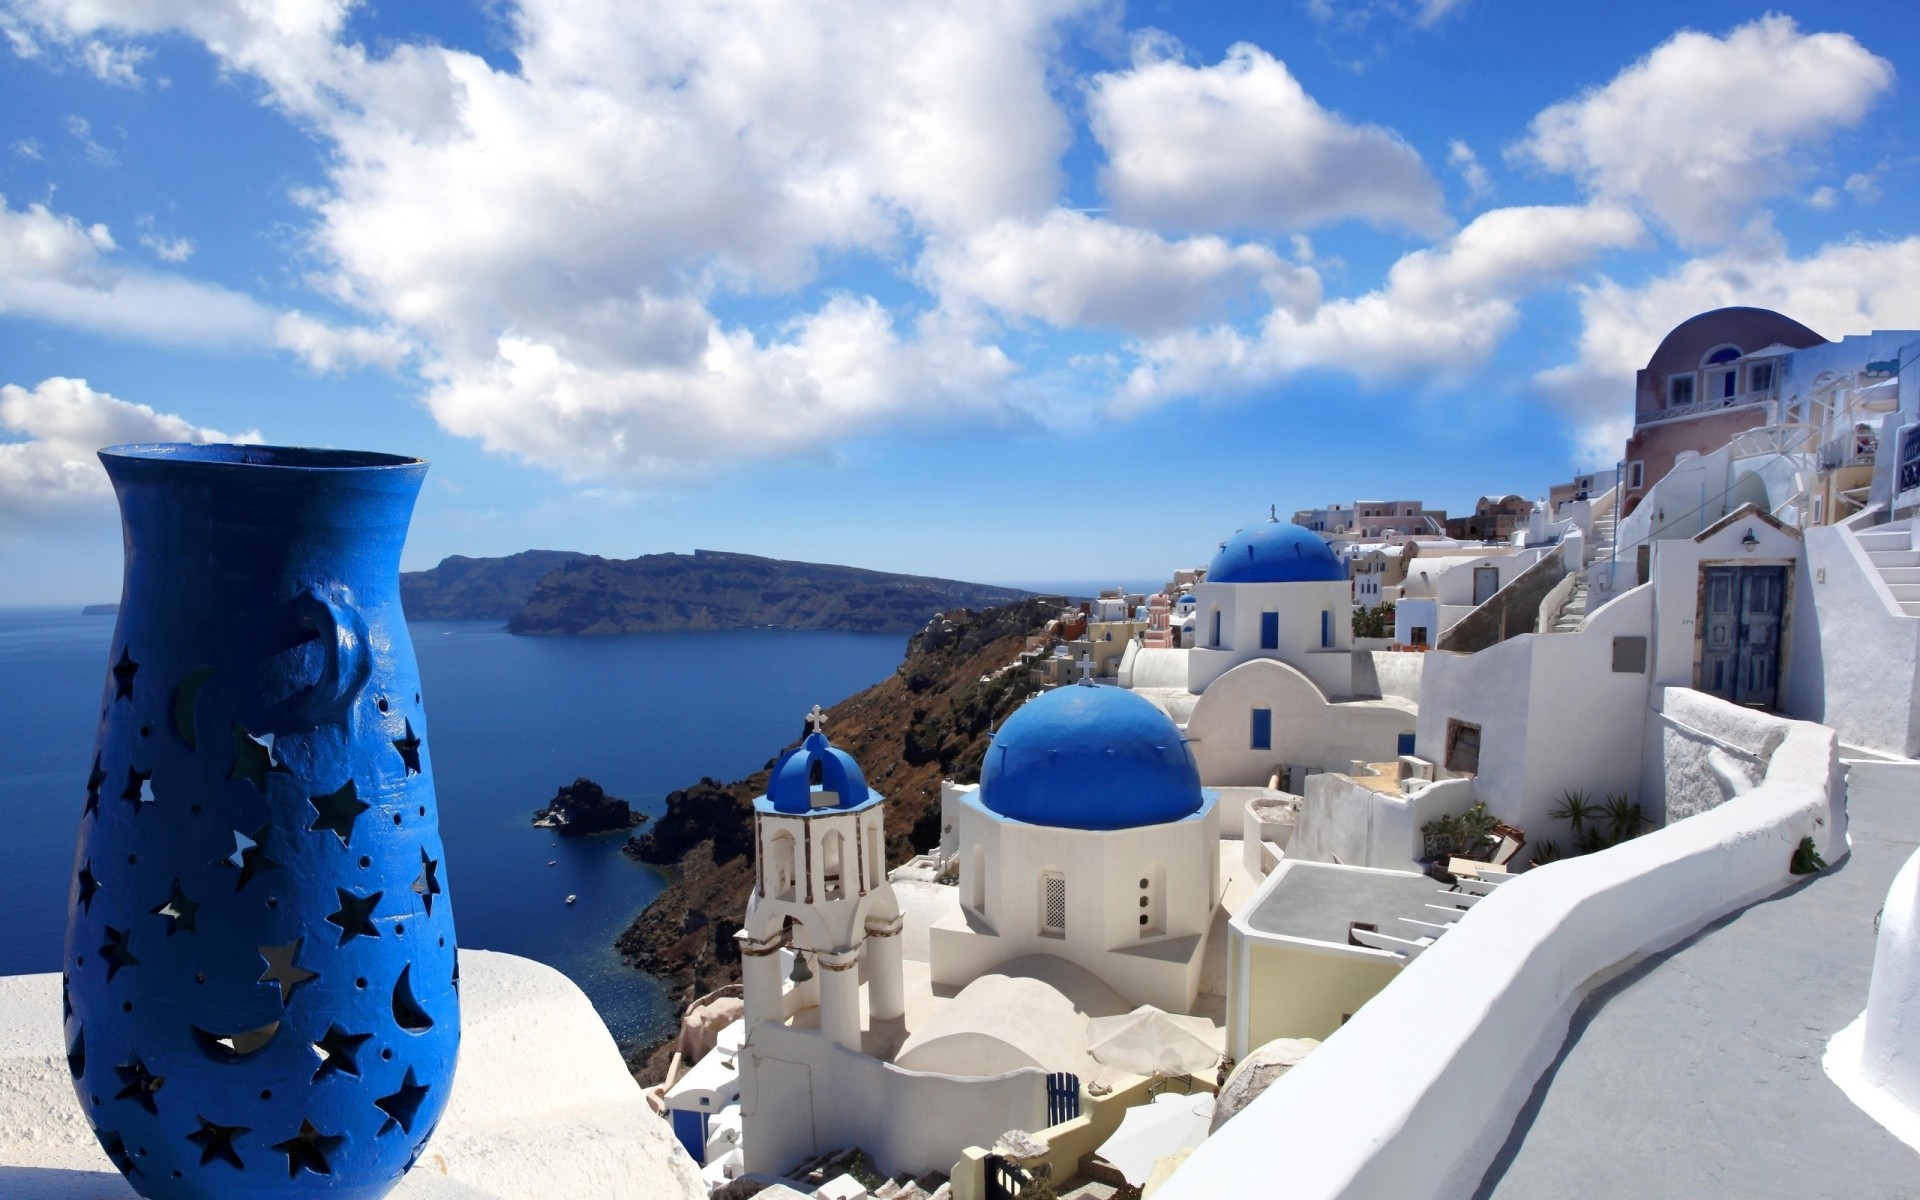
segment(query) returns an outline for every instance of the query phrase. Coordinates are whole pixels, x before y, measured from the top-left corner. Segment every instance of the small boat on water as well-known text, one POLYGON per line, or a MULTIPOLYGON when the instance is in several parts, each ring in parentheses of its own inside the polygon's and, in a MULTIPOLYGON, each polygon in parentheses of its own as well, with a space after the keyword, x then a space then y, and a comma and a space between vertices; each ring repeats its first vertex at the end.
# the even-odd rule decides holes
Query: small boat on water
POLYGON ((557 860, 550 860, 547 865, 550 867, 557 865, 557 860))
POLYGON ((571 905, 575 903, 577 899, 577 895, 573 894, 569 894, 565 900, 566 905, 571 905))

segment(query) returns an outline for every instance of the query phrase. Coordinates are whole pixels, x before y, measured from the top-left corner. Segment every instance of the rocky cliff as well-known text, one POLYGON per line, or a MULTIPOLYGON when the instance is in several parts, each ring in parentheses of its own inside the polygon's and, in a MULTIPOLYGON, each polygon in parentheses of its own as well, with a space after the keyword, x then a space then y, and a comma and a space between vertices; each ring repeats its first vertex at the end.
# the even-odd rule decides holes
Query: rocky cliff
POLYGON ((414 620, 510 620, 519 612, 541 579, 563 564, 585 557, 574 551, 527 550, 504 558, 447 557, 430 570, 401 573, 400 577, 402 604, 407 617, 414 620))
POLYGON ((692 555, 656 554, 625 560, 585 557, 566 562, 541 579, 508 627, 517 634, 599 634, 777 627, 875 632, 908 632, 922 628, 931 615, 955 608, 977 608, 1014 602, 1030 594, 1015 589, 831 565, 788 561, 698 549, 692 555))
POLYGON ((626 830, 644 822, 647 816, 634 813, 626 800, 607 795, 599 784, 584 777, 578 777, 573 783, 560 788, 546 807, 535 810, 532 821, 535 826, 556 830, 563 838, 626 830))
MULTIPOLYGON (((1000 672, 1059 610, 1059 602, 1034 599, 978 612, 953 612, 909 639, 904 660, 893 676, 829 709, 826 733, 862 765, 870 785, 887 796, 888 863, 895 864, 939 842, 939 781, 976 782, 990 731, 1034 691, 1025 669, 1000 672)), ((752 798, 765 792, 766 768, 747 779, 724 784, 708 778, 668 796, 666 812, 626 848, 640 860, 673 868, 674 880, 617 940, 623 959, 665 980, 678 1004, 740 977, 734 937, 752 885, 752 798)), ((634 1064, 639 1077, 650 1082, 663 1074, 665 1062, 648 1063, 646 1047, 634 1064)))

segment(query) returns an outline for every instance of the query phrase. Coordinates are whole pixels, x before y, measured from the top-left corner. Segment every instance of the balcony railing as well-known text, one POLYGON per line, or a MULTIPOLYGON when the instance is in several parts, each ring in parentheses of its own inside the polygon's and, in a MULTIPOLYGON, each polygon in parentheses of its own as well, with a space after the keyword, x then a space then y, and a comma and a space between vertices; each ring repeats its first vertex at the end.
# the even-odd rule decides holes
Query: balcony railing
POLYGON ((1670 405, 1654 413, 1641 415, 1636 418, 1636 425, 1645 425, 1755 404, 1770 403, 1777 399, 1777 389, 1770 388, 1740 393, 1733 396, 1710 398, 1683 405, 1670 405))
POLYGON ((1819 456, 1821 469, 1827 471, 1854 466, 1870 466, 1875 463, 1879 439, 1871 433, 1854 432, 1832 439, 1822 445, 1819 456))

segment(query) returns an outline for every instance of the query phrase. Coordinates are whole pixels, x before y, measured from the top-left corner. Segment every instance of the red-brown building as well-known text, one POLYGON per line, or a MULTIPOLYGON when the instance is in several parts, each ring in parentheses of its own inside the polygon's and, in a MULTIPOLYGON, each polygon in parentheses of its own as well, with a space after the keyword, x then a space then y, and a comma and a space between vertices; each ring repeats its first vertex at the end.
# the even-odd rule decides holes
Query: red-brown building
POLYGON ((1728 307, 1697 315, 1674 327, 1636 377, 1635 427, 1625 447, 1621 514, 1630 513, 1649 488, 1668 473, 1680 452, 1691 450, 1704 455, 1719 449, 1741 431, 1773 422, 1782 358, 1789 352, 1821 344, 1827 340, 1803 325, 1774 311, 1749 307, 1728 307))

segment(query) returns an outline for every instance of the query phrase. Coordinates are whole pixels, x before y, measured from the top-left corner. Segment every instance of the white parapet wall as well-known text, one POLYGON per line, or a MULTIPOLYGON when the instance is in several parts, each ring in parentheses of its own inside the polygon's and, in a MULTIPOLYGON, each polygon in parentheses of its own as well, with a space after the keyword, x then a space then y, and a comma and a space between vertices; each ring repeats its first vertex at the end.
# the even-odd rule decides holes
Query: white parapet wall
MULTIPOLYGON (((1845 855, 1836 739, 1827 727, 1757 715, 1714 701, 1723 716, 1786 729, 1757 786, 1712 809, 1607 851, 1533 870, 1497 889, 1300 1065, 1196 1150, 1158 1195, 1159 1200, 1202 1200, 1242 1194, 1282 1169, 1290 1200, 1454 1197, 1469 1194, 1508 1132, 1526 1096, 1565 1038, 1571 1013, 1590 987, 1636 955, 1662 950, 1726 913, 1787 886, 1793 851, 1808 836, 1830 863, 1845 855)), ((1668 713, 1692 705, 1671 700, 1668 713)))
MULTIPOLYGON (((595 1200, 692 1200, 708 1195, 691 1160, 673 1139, 668 1124, 650 1112, 613 1039, 580 989, 558 971, 533 961, 499 953, 461 950, 462 1044, 448 1108, 418 1163, 392 1195, 397 1200, 548 1200, 553 1197, 591 1197, 595 1200)), ((0 1197, 12 1200, 59 1200, 131 1194, 89 1130, 69 1080, 60 1024, 60 976, 47 974, 0 978, 0 1197)))

